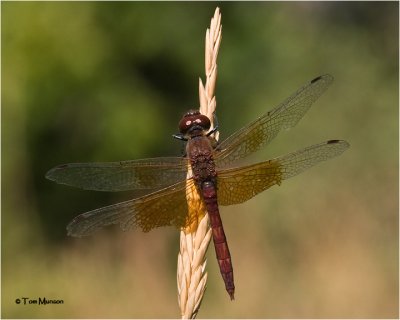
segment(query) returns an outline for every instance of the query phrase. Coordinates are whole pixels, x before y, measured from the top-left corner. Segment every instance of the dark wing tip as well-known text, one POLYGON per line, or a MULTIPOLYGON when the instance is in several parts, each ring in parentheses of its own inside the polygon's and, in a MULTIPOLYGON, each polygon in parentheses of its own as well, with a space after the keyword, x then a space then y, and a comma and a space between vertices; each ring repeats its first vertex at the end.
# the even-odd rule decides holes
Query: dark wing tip
POLYGON ((324 74, 326 75, 322 75, 315 78, 310 81, 311 85, 312 84, 321 80, 327 81, 328 82, 332 82, 334 80, 333 76, 329 74, 324 74))
POLYGON ((327 141, 327 144, 341 144, 347 147, 351 146, 350 145, 347 141, 343 140, 340 140, 335 139, 327 141))
POLYGON ((330 140, 325 143, 328 145, 338 145, 335 147, 339 149, 336 150, 340 150, 340 154, 342 153, 350 147, 350 145, 347 141, 343 140, 339 140, 333 139, 335 140, 330 140))
POLYGON ((311 80, 311 83, 314 83, 322 78, 323 77, 319 76, 311 80))
POLYGON ((317 81, 322 79, 322 76, 318 76, 320 77, 317 77, 311 80, 311 83, 317 82, 317 81))
POLYGON ((331 140, 327 141, 327 144, 334 144, 339 142, 341 140, 339 140, 333 139, 335 140, 331 140))

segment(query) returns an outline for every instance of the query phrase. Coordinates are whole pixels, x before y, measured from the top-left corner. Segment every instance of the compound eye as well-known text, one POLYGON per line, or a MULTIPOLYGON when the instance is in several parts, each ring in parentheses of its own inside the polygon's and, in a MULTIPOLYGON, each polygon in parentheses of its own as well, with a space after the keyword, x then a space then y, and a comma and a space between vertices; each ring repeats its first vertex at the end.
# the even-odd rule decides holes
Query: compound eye
POLYGON ((192 125, 192 118, 191 120, 189 116, 184 116, 179 123, 179 129, 180 133, 184 134, 187 133, 187 132, 192 125))
POLYGON ((209 129, 211 125, 209 118, 207 116, 200 114, 194 122, 198 125, 202 127, 205 130, 209 130, 209 129))
POLYGON ((191 127, 196 126, 200 126, 203 130, 207 130, 209 129, 211 125, 210 120, 206 116, 201 114, 197 111, 195 112, 191 111, 184 115, 184 116, 179 123, 179 129, 180 133, 184 134, 188 132, 191 127))

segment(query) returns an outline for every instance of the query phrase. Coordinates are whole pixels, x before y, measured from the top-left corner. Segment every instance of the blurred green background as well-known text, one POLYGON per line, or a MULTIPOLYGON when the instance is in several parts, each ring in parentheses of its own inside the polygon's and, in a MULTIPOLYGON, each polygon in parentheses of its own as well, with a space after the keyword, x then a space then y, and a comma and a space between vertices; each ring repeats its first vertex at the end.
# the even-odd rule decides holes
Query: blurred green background
POLYGON ((175 3, 107 2, 2 2, 2 229, 2 318, 179 318, 176 288, 176 262, 179 245, 179 232, 173 228, 162 228, 145 234, 138 230, 124 233, 116 227, 103 230, 89 238, 75 239, 66 236, 65 226, 76 214, 131 198, 129 192, 107 193, 84 191, 52 183, 44 178, 46 171, 58 164, 72 162, 112 161, 180 154, 181 144, 171 137, 183 112, 198 105, 198 76, 204 77, 204 34, 217 5, 221 7, 223 30, 217 86, 217 109, 222 139, 282 101, 304 83, 323 73, 331 73, 336 81, 294 129, 280 134, 270 146, 248 160, 254 162, 284 154, 329 139, 346 139, 352 147, 340 157, 318 166, 265 192, 243 205, 222 208, 222 216, 233 259, 236 285, 236 300, 231 302, 224 288, 212 247, 208 253, 208 287, 198 316, 202 318, 397 318, 399 305, 398 184, 398 69, 398 2, 175 3), (15 300, 22 297, 64 299, 64 305, 16 305, 15 300))

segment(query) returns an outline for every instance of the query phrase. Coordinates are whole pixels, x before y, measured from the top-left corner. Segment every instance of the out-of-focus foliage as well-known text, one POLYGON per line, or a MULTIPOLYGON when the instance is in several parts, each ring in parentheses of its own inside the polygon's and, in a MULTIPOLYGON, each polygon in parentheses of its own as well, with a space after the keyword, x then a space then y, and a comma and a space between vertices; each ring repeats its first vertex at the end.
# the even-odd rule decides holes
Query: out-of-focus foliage
MULTIPOLYGON (((76 240, 66 237, 65 225, 78 213, 130 198, 129 192, 114 194, 78 190, 54 184, 44 179, 45 172, 55 165, 67 162, 111 161, 179 154, 182 146, 171 137, 183 112, 198 105, 198 77, 204 74, 204 35, 216 3, 66 2, 3 2, 1 22, 2 122, 2 318, 179 317, 176 299, 175 273, 179 232, 171 228, 145 234, 137 230, 126 234, 112 227, 89 238, 76 240), (63 299, 64 305, 17 305, 14 300, 21 297, 63 299)), ((346 139, 352 147, 343 155, 262 194, 246 204, 221 209, 232 254, 237 288, 236 300, 231 303, 225 292, 212 249, 209 254, 209 282, 198 317, 347 318, 398 317, 398 117, 398 2, 289 2, 242 3, 221 3, 223 38, 220 52, 217 94, 218 116, 222 138, 282 101, 305 82, 322 73, 333 73, 336 82, 293 130, 283 133, 265 150, 252 159, 272 157, 329 139, 346 139)))

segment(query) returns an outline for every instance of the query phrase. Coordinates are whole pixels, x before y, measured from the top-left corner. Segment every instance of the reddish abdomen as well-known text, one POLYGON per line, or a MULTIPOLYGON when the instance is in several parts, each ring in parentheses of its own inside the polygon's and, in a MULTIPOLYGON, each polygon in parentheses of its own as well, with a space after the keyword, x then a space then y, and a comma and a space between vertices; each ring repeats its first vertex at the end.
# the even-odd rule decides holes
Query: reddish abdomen
POLYGON ((234 298, 234 292, 235 288, 234 283, 232 261, 223 227, 222 222, 219 211, 217 199, 217 195, 215 185, 211 182, 207 181, 202 184, 202 192, 203 196, 210 219, 210 223, 212 230, 213 240, 215 248, 216 254, 220 269, 221 274, 224 280, 226 289, 230 296, 231 300, 235 299, 234 298))

